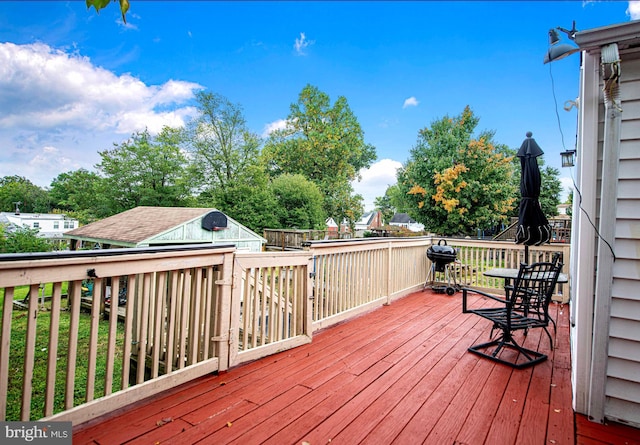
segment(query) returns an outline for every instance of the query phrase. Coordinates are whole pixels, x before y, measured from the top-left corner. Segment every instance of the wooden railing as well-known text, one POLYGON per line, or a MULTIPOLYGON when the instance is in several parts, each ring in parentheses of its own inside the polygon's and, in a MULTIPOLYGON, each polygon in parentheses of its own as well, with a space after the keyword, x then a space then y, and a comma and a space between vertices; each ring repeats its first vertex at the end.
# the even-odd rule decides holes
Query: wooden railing
POLYGON ((389 303, 394 299, 418 289, 424 284, 427 268, 425 252, 432 239, 425 237, 407 239, 395 238, 370 238, 339 241, 310 242, 309 250, 314 259, 314 297, 313 312, 314 330, 337 322, 378 305, 389 303))
MULTIPOLYGON (((234 247, 192 246, 140 249, 120 249, 51 254, 0 256, 0 297, 4 297, 0 346, 0 420, 71 420, 76 424, 144 397, 149 396, 202 375, 311 341, 314 331, 349 318, 423 288, 432 265, 425 252, 440 238, 415 237, 411 238, 377 238, 309 242, 304 251, 248 253, 235 252, 234 247), (116 312, 107 303, 116 304, 119 294, 126 297, 116 312)), ((500 292, 503 282, 482 275, 488 268, 516 267, 524 260, 524 248, 509 242, 492 242, 462 239, 446 239, 457 252, 449 271, 458 283, 500 292)), ((549 259, 554 252, 560 252, 568 274, 569 244, 556 244, 529 248, 529 261, 549 259)), ((558 299, 566 300, 566 285, 558 287, 558 299)))
POLYGON ((33 255, 3 255, 0 264, 0 288, 4 296, 0 350, 0 419, 28 421, 45 417, 52 419, 82 421, 130 402, 228 366, 229 308, 233 246, 215 247, 210 245, 179 248, 120 249, 33 255), (14 299, 22 300, 28 311, 14 310, 14 299), (103 400, 99 407, 86 407, 98 398, 103 400), (116 310, 119 295, 126 303, 116 310), (84 405, 81 413, 76 413, 78 405, 84 405), (44 289, 49 289, 48 298, 44 298, 44 289))
MULTIPOLYGON (((540 261, 550 261, 554 253, 559 253, 561 261, 564 265, 563 272, 568 273, 570 261, 570 244, 558 243, 536 246, 531 246, 527 249, 529 257, 525 259, 525 247, 508 241, 487 241, 447 238, 446 243, 456 250, 456 262, 451 265, 451 273, 455 273, 458 281, 462 285, 475 287, 494 292, 502 292, 504 283, 502 279, 484 276, 485 271, 495 268, 518 268, 521 262, 530 263, 540 261)), ((556 288, 554 299, 560 301, 568 302, 568 284, 559 284, 556 288)), ((438 242, 439 238, 434 238, 434 243, 438 242)))
POLYGON ((306 343, 311 342, 312 330, 309 301, 311 294, 309 275, 311 260, 309 252, 237 253, 234 265, 234 289, 232 298, 231 329, 232 346, 230 350, 230 365, 234 365, 306 343))

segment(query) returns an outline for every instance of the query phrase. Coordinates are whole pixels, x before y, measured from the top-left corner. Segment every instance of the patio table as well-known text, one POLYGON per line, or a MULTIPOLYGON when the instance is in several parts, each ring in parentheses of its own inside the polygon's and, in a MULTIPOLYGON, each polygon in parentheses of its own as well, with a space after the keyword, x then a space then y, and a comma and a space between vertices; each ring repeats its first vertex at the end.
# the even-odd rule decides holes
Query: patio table
MULTIPOLYGON (((509 284, 510 281, 516 279, 518 275, 519 269, 515 268, 496 268, 482 272, 485 276, 497 278, 501 278, 505 279, 505 284, 509 284)), ((565 273, 560 273, 558 278, 557 283, 568 283, 568 277, 565 273)))

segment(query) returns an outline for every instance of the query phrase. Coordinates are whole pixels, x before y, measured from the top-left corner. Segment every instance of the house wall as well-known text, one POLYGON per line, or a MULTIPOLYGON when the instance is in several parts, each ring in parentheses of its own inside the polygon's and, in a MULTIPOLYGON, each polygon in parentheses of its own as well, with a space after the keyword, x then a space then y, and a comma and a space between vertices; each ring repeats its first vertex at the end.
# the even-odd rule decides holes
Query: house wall
POLYGON ((608 360, 606 369, 605 406, 605 417, 623 420, 640 425, 640 294, 637 290, 640 286, 640 54, 637 50, 628 54, 621 53, 623 60, 620 93, 622 106, 617 187, 617 202, 615 215, 614 248, 616 258, 613 262, 609 328, 608 360))
POLYGON ((25 226, 37 229, 41 235, 50 238, 61 238, 63 233, 78 227, 78 221, 74 219, 68 218, 61 214, 50 214, 22 213, 18 215, 13 213, 5 212, 3 214, 9 222, 19 227, 25 226))
POLYGON ((616 420, 640 426, 640 293, 636 292, 640 285, 640 50, 620 50, 622 62, 620 89, 621 112, 617 121, 605 112, 599 63, 601 54, 597 51, 584 54, 581 82, 581 107, 579 123, 579 162, 577 183, 582 193, 582 211, 578 200, 574 200, 573 214, 576 219, 572 242, 574 257, 582 259, 572 265, 572 275, 576 278, 572 284, 572 368, 574 404, 576 411, 586 414, 595 421, 616 420), (600 230, 597 234, 584 214, 588 214, 593 223, 600 230))

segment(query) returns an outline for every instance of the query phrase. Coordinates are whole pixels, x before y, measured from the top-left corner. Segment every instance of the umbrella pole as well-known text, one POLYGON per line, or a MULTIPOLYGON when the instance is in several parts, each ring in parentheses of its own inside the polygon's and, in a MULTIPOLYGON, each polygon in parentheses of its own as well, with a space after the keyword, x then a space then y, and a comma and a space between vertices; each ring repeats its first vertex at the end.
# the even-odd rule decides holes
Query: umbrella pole
POLYGON ((529 265, 529 246, 525 244, 524 249, 524 263, 528 265, 529 265))

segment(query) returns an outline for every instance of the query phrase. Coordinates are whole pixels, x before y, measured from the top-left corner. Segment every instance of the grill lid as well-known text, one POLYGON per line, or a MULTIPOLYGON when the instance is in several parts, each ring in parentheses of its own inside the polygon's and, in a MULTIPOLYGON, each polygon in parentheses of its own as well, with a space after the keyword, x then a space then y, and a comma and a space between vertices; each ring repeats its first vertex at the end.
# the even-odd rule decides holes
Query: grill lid
POLYGON ((427 257, 431 260, 437 262, 450 262, 455 261, 456 257, 456 252, 454 248, 447 245, 446 240, 440 239, 437 245, 430 246, 427 250, 427 257))

